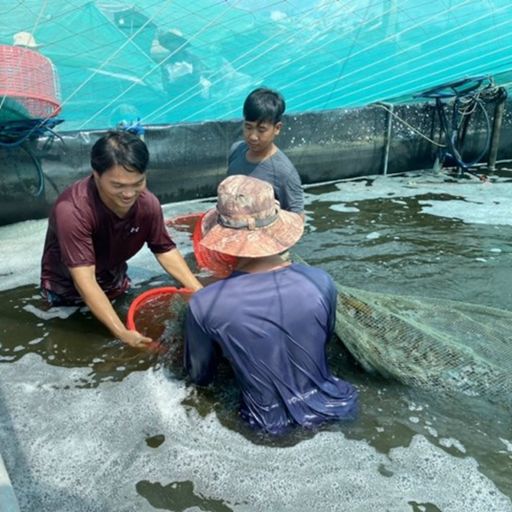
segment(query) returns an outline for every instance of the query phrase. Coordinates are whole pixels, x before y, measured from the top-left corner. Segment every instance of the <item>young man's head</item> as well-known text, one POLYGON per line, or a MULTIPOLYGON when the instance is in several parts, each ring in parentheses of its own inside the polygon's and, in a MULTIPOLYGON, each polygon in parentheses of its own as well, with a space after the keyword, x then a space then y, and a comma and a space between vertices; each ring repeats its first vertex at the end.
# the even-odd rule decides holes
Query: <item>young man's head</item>
POLYGON ((266 88, 259 88, 252 91, 247 97, 243 106, 243 114, 246 121, 259 123, 266 122, 274 125, 280 122, 286 107, 284 99, 279 92, 266 88))
POLYGON ((146 144, 137 136, 131 133, 122 131, 118 132, 111 131, 97 140, 91 151, 91 165, 95 182, 101 199, 105 205, 122 218, 135 203, 137 199, 146 187, 146 177, 145 173, 149 160, 149 154, 146 144))
POLYGON ((244 124, 243 130, 245 139, 252 153, 264 157, 272 152, 274 139, 279 133, 282 126, 281 119, 286 107, 284 99, 281 94, 276 91, 266 88, 258 88, 250 93, 246 99, 243 106, 244 124))
POLYGON ((149 153, 146 144, 137 135, 124 131, 110 131, 96 141, 91 150, 91 167, 98 175, 102 175, 106 171, 117 165, 122 166, 127 172, 145 173, 149 160, 149 153))

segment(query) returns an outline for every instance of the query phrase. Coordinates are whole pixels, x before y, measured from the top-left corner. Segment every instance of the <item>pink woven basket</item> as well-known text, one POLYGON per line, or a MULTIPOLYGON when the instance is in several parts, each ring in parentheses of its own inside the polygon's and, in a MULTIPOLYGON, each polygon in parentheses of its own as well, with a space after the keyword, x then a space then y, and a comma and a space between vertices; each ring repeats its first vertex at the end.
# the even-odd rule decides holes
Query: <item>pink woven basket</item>
POLYGON ((30 118, 45 119, 53 117, 59 114, 61 108, 60 99, 60 93, 58 81, 54 66, 49 59, 37 52, 26 48, 4 45, 0 45, 0 96, 9 98, 17 102, 30 118))

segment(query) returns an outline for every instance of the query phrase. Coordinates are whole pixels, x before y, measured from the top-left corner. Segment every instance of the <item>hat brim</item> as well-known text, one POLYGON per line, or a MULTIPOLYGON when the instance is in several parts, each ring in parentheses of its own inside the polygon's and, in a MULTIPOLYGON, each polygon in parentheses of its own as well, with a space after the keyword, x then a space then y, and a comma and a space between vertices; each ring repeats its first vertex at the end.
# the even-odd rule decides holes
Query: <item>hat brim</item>
POLYGON ((298 213, 280 210, 278 217, 273 223, 265 227, 251 230, 246 228, 236 229, 225 227, 218 223, 218 214, 215 208, 208 211, 202 219, 202 229, 203 237, 199 243, 211 250, 238 257, 264 257, 282 253, 297 243, 304 231, 304 224, 303 219, 298 213))

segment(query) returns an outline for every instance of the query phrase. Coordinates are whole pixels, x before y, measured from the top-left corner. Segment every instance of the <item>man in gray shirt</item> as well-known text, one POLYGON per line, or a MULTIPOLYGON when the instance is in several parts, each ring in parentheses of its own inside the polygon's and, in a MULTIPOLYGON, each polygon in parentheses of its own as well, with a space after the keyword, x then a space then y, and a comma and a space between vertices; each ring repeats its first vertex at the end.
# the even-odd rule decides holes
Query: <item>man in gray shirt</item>
POLYGON ((295 167, 284 153, 278 148, 274 142, 282 127, 281 117, 285 109, 285 102, 282 96, 278 92, 265 88, 258 88, 250 93, 244 102, 243 109, 244 120, 243 129, 244 141, 237 141, 231 148, 228 160, 228 176, 237 174, 248 175, 268 182, 273 186, 276 199, 278 199, 282 209, 303 215, 304 209, 304 202, 303 191, 300 177, 295 167))

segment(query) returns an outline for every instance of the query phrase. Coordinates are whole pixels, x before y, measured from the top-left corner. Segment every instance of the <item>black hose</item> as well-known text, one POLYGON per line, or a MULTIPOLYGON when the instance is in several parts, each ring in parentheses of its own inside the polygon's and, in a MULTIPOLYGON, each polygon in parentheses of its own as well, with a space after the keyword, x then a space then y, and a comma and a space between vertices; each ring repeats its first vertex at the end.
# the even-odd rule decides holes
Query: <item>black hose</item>
POLYGON ((465 164, 469 167, 473 166, 481 160, 485 155, 488 151, 490 147, 491 135, 491 124, 489 116, 485 107, 484 102, 479 99, 476 99, 476 106, 480 108, 482 111, 486 125, 486 129, 485 132, 486 136, 486 140, 484 144, 484 148, 480 154, 472 161, 465 164))
MULTIPOLYGON (((470 168, 481 160, 489 150, 491 138, 491 122, 484 103, 480 98, 476 97, 471 100, 475 103, 475 108, 481 109, 484 117, 486 129, 485 130, 485 139, 484 148, 476 158, 469 162, 465 162, 462 156, 462 147, 460 150, 456 147, 459 139, 461 125, 458 121, 457 116, 459 105, 459 97, 456 97, 454 102, 450 127, 447 119, 443 102, 444 96, 437 96, 435 105, 440 119, 441 131, 445 133, 445 137, 448 151, 445 151, 445 155, 454 159, 458 167, 464 171, 471 173, 470 168)), ((474 115, 474 110, 472 113, 466 115, 474 115)))
MULTIPOLYGON (((39 197, 45 192, 45 176, 39 160, 28 146, 23 144, 31 138, 36 138, 48 133, 52 136, 48 139, 52 140, 56 137, 63 141, 62 137, 53 130, 55 126, 64 121, 57 119, 26 119, 26 120, 6 122, 0 125, 0 148, 10 149, 19 148, 28 154, 35 168, 37 180, 37 189, 29 193, 34 197, 39 197)), ((19 172, 17 171, 18 178, 22 182, 19 172)), ((55 184, 51 183, 56 190, 55 184)))
MULTIPOLYGON (((33 153, 30 148, 29 148, 24 145, 21 145, 18 147, 27 153, 31 159, 34 165, 36 171, 37 181, 37 188, 35 192, 30 191, 30 194, 34 197, 40 197, 44 193, 45 187, 45 178, 43 170, 41 165, 37 157, 33 153)), ((22 182, 19 172, 17 172, 19 180, 22 182)))

